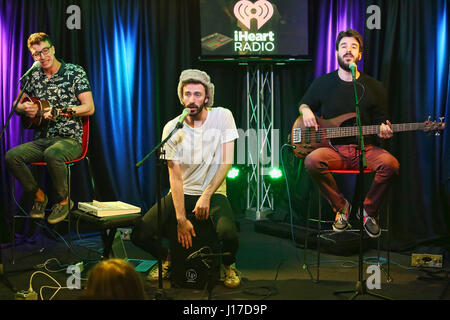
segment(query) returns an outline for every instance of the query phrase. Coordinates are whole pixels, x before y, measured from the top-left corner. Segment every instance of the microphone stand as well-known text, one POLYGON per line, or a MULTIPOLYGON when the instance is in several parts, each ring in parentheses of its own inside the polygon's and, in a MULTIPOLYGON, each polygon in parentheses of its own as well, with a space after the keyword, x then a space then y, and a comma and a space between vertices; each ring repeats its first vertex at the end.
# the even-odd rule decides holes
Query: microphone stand
POLYGON ((19 91, 19 95, 9 114, 7 121, 4 126, 0 134, 0 138, 1 140, 8 126, 13 114, 16 109, 18 104, 22 97, 24 92, 24 90, 29 82, 30 78, 31 77, 27 77, 27 80, 24 85, 22 90, 19 91))
POLYGON ((339 290, 334 292, 334 294, 347 293, 353 293, 348 300, 353 300, 359 295, 365 295, 365 294, 387 300, 392 300, 392 299, 367 290, 366 280, 363 279, 363 228, 364 212, 363 208, 364 198, 364 192, 362 192, 364 187, 364 171, 366 167, 365 147, 360 114, 359 102, 356 85, 356 79, 355 74, 356 64, 355 68, 351 68, 352 74, 352 80, 354 92, 355 102, 356 116, 359 135, 358 138, 359 150, 358 154, 359 162, 359 169, 358 180, 356 186, 360 185, 360 189, 357 207, 359 211, 359 222, 360 234, 358 270, 358 278, 355 290, 339 290))
POLYGON ((156 153, 157 159, 157 165, 156 163, 157 171, 157 223, 158 255, 158 288, 154 298, 157 300, 169 300, 163 290, 162 267, 162 260, 161 256, 162 250, 162 237, 161 214, 161 174, 165 159, 161 159, 165 151, 161 150, 164 145, 178 129, 182 128, 183 124, 182 122, 179 122, 166 138, 162 141, 149 153, 140 161, 136 164, 136 168, 141 167, 143 163, 153 154, 156 153))

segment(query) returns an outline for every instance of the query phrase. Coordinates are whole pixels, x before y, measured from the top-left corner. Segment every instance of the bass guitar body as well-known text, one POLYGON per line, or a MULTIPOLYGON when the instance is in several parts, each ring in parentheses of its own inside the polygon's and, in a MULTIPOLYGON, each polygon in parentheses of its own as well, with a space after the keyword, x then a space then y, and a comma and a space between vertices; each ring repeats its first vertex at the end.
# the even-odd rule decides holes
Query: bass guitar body
MULTIPOLYGON (((291 135, 291 144, 296 147, 292 150, 296 156, 302 159, 306 157, 309 153, 318 148, 330 146, 330 139, 345 137, 353 137, 360 136, 359 127, 355 126, 340 126, 347 121, 356 117, 356 113, 347 113, 334 118, 327 120, 316 118, 319 127, 316 132, 315 127, 304 127, 302 115, 297 118, 292 128, 291 135)), ((428 120, 421 123, 411 123, 391 124, 390 126, 394 133, 399 132, 421 130, 425 132, 436 131, 436 135, 440 134, 439 132, 445 128, 446 124, 441 116, 440 121, 432 121, 428 120)), ((380 133, 380 125, 367 125, 361 127, 361 135, 375 135, 380 133)))
POLYGON ((302 159, 306 157, 309 153, 318 148, 330 146, 330 141, 327 135, 326 128, 331 128, 338 127, 346 121, 356 117, 356 113, 347 113, 331 119, 327 120, 315 117, 319 127, 316 132, 315 127, 304 127, 303 118, 301 115, 296 119, 291 131, 291 144, 295 146, 294 152, 296 156, 302 159))

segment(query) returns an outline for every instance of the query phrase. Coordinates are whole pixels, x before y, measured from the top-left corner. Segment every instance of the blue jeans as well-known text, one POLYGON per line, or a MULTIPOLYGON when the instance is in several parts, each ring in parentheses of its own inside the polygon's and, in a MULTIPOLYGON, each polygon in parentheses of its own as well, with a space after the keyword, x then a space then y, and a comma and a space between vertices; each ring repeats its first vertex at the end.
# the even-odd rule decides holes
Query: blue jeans
POLYGON ((76 141, 70 138, 56 137, 51 138, 41 138, 15 147, 7 152, 5 156, 6 167, 11 173, 21 184, 25 191, 30 193, 34 196, 39 188, 38 184, 30 169, 27 164, 38 162, 46 162, 48 171, 52 181, 57 197, 58 202, 62 201, 68 196, 67 169, 66 161, 74 160, 82 154, 82 146, 76 141))

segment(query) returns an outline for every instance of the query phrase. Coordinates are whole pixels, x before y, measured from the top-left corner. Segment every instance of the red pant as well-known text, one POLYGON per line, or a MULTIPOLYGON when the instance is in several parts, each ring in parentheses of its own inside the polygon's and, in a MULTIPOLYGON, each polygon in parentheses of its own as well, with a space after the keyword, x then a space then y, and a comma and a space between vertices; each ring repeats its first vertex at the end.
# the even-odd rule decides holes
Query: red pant
MULTIPOLYGON (((345 199, 338 189, 335 179, 329 171, 334 169, 349 170, 359 170, 359 159, 357 149, 358 145, 335 145, 336 152, 332 147, 319 148, 310 153, 305 159, 305 167, 313 180, 318 184, 321 192, 336 212, 345 207, 345 199)), ((394 175, 398 175, 399 169, 399 161, 384 149, 370 145, 366 146, 366 168, 376 172, 374 179, 364 201, 364 208, 368 215, 373 216, 375 215, 394 175)))

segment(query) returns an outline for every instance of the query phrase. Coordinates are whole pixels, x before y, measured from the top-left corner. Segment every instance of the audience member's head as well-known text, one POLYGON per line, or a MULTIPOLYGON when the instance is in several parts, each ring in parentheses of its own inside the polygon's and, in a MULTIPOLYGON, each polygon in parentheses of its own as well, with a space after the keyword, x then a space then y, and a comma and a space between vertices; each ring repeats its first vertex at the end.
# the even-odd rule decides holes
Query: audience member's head
POLYGON ((85 290, 83 298, 90 299, 115 300, 125 299, 138 300, 146 299, 146 297, 142 280, 138 272, 127 262, 121 259, 108 259, 98 263, 89 271, 87 286, 85 290))

